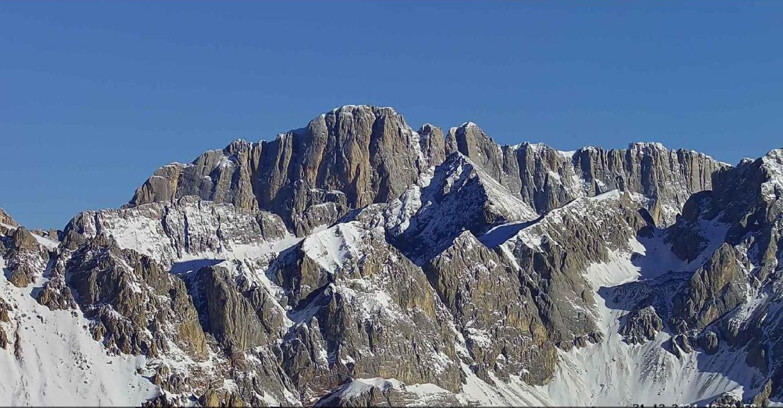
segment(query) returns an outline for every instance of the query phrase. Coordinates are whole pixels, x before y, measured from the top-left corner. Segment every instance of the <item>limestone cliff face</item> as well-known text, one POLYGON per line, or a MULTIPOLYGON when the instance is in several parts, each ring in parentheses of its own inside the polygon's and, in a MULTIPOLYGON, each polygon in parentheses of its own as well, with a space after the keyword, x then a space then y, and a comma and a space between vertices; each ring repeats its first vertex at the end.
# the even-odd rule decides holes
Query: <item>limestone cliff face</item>
POLYGON ((237 248, 258 245, 283 239, 290 234, 279 216, 263 211, 254 211, 238 208, 230 204, 204 201, 192 195, 170 202, 158 202, 126 209, 81 212, 71 220, 65 229, 66 243, 77 245, 85 239, 103 235, 112 236, 121 246, 151 257, 170 269, 174 260, 186 257, 219 257, 222 253, 237 248))
POLYGON ((230 203, 239 208, 251 210, 262 209, 280 215, 295 235, 305 234, 319 225, 332 223, 351 209, 396 199, 412 184, 418 183, 431 167, 439 165, 452 153, 459 152, 540 214, 583 196, 592 196, 615 189, 644 194, 651 199, 648 209, 659 224, 670 225, 691 193, 709 189, 713 172, 726 166, 703 154, 685 150, 669 150, 657 144, 636 143, 623 150, 607 150, 589 147, 566 153, 540 144, 525 143, 515 146, 500 146, 472 122, 450 129, 445 137, 440 129, 427 123, 415 132, 394 109, 366 106, 344 106, 313 119, 306 127, 279 135, 275 140, 256 143, 237 141, 222 149, 205 153, 189 164, 174 163, 161 168, 137 190, 129 206, 195 195, 205 200, 230 203))
POLYGON ((207 353, 206 340, 184 284, 149 257, 130 251, 120 249, 111 238, 101 235, 88 241, 72 254, 66 265, 65 279, 75 298, 87 317, 96 320, 92 329, 95 338, 102 341, 109 349, 131 354, 144 354, 154 357, 171 352, 173 347, 180 348, 197 358, 205 358, 207 353))
POLYGON ((701 153, 687 150, 669 150, 659 144, 651 143, 632 143, 627 149, 607 150, 601 148, 587 147, 571 152, 559 151, 545 145, 525 143, 515 146, 499 146, 475 124, 467 123, 449 131, 446 142, 447 152, 458 151, 475 162, 510 191, 516 194, 540 213, 559 207, 576 198, 584 196, 592 196, 616 189, 643 194, 652 199, 648 208, 658 224, 668 225, 674 222, 675 217, 692 193, 711 189, 711 176, 715 171, 729 167, 701 153))
POLYGON ((385 225, 389 232, 389 240, 399 247, 404 249, 405 253, 418 264, 423 264, 446 247, 466 229, 479 236, 493 226, 512 221, 531 221, 539 216, 526 203, 512 194, 474 162, 457 152, 452 154, 434 170, 432 178, 426 187, 413 186, 398 199, 393 200, 384 211, 385 225))
POLYGON ((688 260, 705 260, 702 266, 692 277, 688 286, 683 291, 684 298, 678 303, 681 316, 687 327, 701 329, 723 316, 744 301, 749 291, 754 292, 772 281, 779 264, 779 249, 782 236, 783 205, 779 199, 783 190, 781 179, 783 164, 781 150, 774 150, 764 157, 754 161, 743 161, 738 167, 717 172, 713 176, 714 190, 695 195, 686 204, 683 216, 667 231, 675 253, 688 260))
POLYGON ((425 265, 424 269, 430 282, 456 319, 456 325, 465 339, 467 348, 473 361, 471 367, 478 376, 489 381, 490 371, 507 380, 509 376, 524 373, 524 380, 536 384, 543 384, 550 378, 556 366, 557 359, 556 348, 542 318, 545 312, 539 309, 536 298, 540 289, 523 273, 515 269, 509 260, 481 244, 472 233, 466 231, 454 240, 453 244, 425 265))
POLYGON ((65 238, 57 249, 48 278, 35 296, 40 303, 54 310, 80 310, 92 323, 85 329, 110 352, 146 356, 150 362, 146 369, 154 371, 151 380, 163 392, 150 404, 179 405, 196 398, 204 405, 223 403, 258 406, 292 404, 294 390, 286 375, 280 371, 278 356, 282 355, 280 344, 290 323, 273 290, 263 284, 259 272, 268 266, 292 238, 279 216, 264 212, 239 209, 230 204, 221 204, 187 197, 171 202, 146 204, 127 209, 86 212, 76 216, 65 229, 65 238), (231 387, 224 387, 225 380, 231 382, 231 387))
POLYGON ((778 340, 783 333, 783 320, 778 310, 783 294, 779 283, 780 247, 783 236, 783 205, 780 199, 783 195, 783 152, 775 149, 760 159, 743 161, 735 168, 722 169, 712 175, 713 190, 692 195, 684 207, 682 216, 664 232, 673 252, 683 260, 682 272, 653 280, 646 284, 658 289, 650 292, 660 306, 670 301, 671 311, 661 308, 661 316, 674 336, 669 347, 680 357, 698 350, 713 355, 726 346, 746 353, 745 363, 759 370, 765 380, 755 387, 757 394, 747 396, 742 401, 762 401, 783 393, 783 365, 778 357, 783 344, 778 340), (669 290, 661 290, 666 280, 669 290))
POLYGON ((296 383, 308 393, 335 388, 335 380, 376 377, 395 378, 406 383, 428 382, 453 391, 460 389, 460 367, 453 339, 457 336, 451 324, 451 317, 433 289, 429 285, 423 271, 387 242, 382 228, 368 226, 356 221, 350 221, 314 234, 304 239, 277 268, 275 279, 288 294, 296 330, 289 332, 295 341, 287 351, 296 383), (301 350, 316 349, 295 358, 301 350))
POLYGON ((160 169, 137 191, 129 205, 136 205, 194 195, 206 200, 231 203, 242 209, 264 209, 280 215, 297 234, 306 233, 319 224, 333 222, 350 208, 357 208, 375 202, 384 202, 396 197, 409 185, 417 181, 419 174, 442 156, 442 149, 434 137, 420 138, 393 109, 364 106, 346 106, 320 116, 303 128, 279 135, 275 140, 256 143, 236 141, 221 151, 207 152, 190 164, 171 164, 160 169), (422 154, 422 144, 428 153, 422 154))

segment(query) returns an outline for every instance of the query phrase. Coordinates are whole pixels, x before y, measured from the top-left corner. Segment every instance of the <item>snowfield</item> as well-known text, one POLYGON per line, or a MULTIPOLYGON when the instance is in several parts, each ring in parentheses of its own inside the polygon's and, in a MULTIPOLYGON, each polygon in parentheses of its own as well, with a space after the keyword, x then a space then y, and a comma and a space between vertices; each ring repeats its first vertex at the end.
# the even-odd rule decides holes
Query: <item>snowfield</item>
MULTIPOLYGON (((0 351, 0 401, 3 405, 62 406, 94 406, 98 405, 137 406, 158 393, 157 387, 144 376, 145 358, 132 356, 110 356, 102 345, 91 337, 87 329, 88 322, 79 311, 53 311, 41 305, 31 296, 31 292, 42 284, 43 278, 34 284, 21 289, 9 283, 4 274, 0 278, 0 296, 13 307, 8 324, 0 322, 9 337, 8 349, 0 351)), ((0 269, 4 270, 5 262, 0 257, 0 269)))
MULTIPOLYGON (((566 352, 559 350, 560 363, 553 379, 545 386, 532 386, 523 382, 518 376, 511 376, 511 381, 504 382, 490 374, 495 384, 490 384, 477 377, 466 364, 462 363, 462 370, 466 379, 461 392, 455 396, 461 404, 488 406, 609 406, 641 404, 691 404, 706 405, 721 395, 730 394, 739 397, 754 395, 763 381, 763 376, 745 363, 745 353, 731 350, 724 344, 714 356, 697 351, 685 354, 681 359, 667 349, 670 335, 664 331, 658 333, 652 341, 634 345, 626 343, 618 332, 621 320, 633 305, 624 303, 623 285, 695 268, 694 263, 687 263, 677 258, 663 240, 662 233, 653 237, 630 241, 631 251, 617 251, 612 253, 608 262, 592 264, 583 272, 595 293, 596 304, 592 311, 604 335, 603 341, 566 352), (615 303, 615 294, 621 302, 615 303)), ((346 399, 356 397, 374 387, 382 391, 391 388, 416 393, 422 405, 428 401, 442 401, 443 396, 451 393, 431 384, 406 385, 393 378, 356 379, 336 392, 346 399)), ((722 241, 725 229, 718 225, 704 225, 704 229, 710 231, 714 242, 722 241)), ((454 344, 459 349, 464 349, 464 339, 454 344)))
POLYGON ((602 342, 560 353, 561 362, 553 380, 545 386, 531 386, 514 377, 508 384, 497 380, 495 386, 486 383, 471 373, 467 366, 462 367, 467 375, 467 383, 459 397, 464 403, 474 402, 482 405, 541 406, 603 406, 645 404, 706 404, 725 393, 741 394, 758 385, 763 378, 756 370, 747 366, 744 353, 732 352, 725 345, 717 354, 710 356, 697 351, 688 354, 681 360, 663 346, 671 336, 664 332, 659 332, 654 340, 641 345, 626 344, 618 332, 621 318, 629 312, 620 305, 613 305, 601 295, 606 288, 613 288, 671 270, 679 261, 657 237, 642 244, 635 240, 630 244, 637 256, 650 254, 652 259, 646 259, 644 277, 640 267, 632 263, 632 253, 613 252, 610 262, 593 264, 584 273, 596 294, 595 315, 605 336, 602 342))

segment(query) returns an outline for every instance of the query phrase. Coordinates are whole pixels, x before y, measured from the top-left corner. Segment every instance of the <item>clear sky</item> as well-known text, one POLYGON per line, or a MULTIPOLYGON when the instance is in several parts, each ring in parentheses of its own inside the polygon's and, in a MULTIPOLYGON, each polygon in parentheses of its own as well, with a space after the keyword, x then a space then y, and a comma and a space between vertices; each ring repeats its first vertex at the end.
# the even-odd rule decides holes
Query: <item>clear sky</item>
POLYGON ((591 144, 618 149, 633 141, 659 141, 670 147, 692 148, 731 163, 783 145, 783 2, 610 2, 510 2, 384 2, 356 1, 280 2, 258 1, 78 2, 0 1, 0 205, 26 226, 61 228, 78 211, 121 206, 158 166, 174 161, 188 162, 205 150, 219 148, 240 137, 254 142, 303 125, 322 112, 344 104, 372 104, 395 107, 415 129, 426 121, 445 128, 473 120, 500 143, 543 142, 565 150, 591 144))

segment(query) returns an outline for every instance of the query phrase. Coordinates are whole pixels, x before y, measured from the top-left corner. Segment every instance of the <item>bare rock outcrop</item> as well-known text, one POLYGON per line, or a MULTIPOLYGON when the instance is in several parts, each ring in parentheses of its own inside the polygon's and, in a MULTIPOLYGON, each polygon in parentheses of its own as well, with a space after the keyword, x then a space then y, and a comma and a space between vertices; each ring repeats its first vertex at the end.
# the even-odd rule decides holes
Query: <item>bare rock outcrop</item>
POLYGON ((191 164, 172 164, 159 169, 136 193, 130 202, 132 206, 158 201, 167 201, 189 195, 195 195, 207 200, 232 203, 239 208, 254 210, 259 208, 279 214, 289 227, 299 235, 307 232, 317 225, 334 222, 350 208, 357 208, 375 202, 385 202, 396 197, 418 179, 419 175, 439 154, 437 141, 429 144, 407 125, 402 117, 392 109, 363 106, 345 106, 315 118, 304 128, 281 134, 275 141, 255 143, 236 141, 221 151, 211 151, 199 157, 191 164), (422 153, 420 142, 432 153, 431 157, 422 153))
POLYGON ((523 143, 515 146, 499 146, 475 124, 469 122, 457 128, 452 128, 447 137, 447 153, 458 151, 475 162, 494 178, 540 213, 559 207, 576 198, 584 196, 590 197, 615 189, 642 194, 651 199, 646 206, 658 225, 671 225, 691 194, 711 188, 711 176, 715 171, 729 167, 703 154, 688 150, 670 150, 657 143, 633 143, 626 149, 608 150, 588 146, 572 152, 559 151, 542 144, 523 143))
POLYGON ((296 235, 301 236, 319 225, 331 224, 351 210, 373 203, 389 202, 399 197, 410 185, 418 183, 429 169, 442 163, 449 155, 459 152, 538 213, 542 214, 579 197, 596 195, 615 189, 642 194, 649 198, 647 209, 659 225, 670 225, 691 193, 711 188, 711 173, 727 166, 703 154, 686 150, 669 150, 658 144, 646 143, 631 144, 628 149, 610 150, 588 147, 572 152, 559 151, 544 145, 525 143, 514 146, 499 146, 473 122, 451 129, 445 137, 440 129, 427 123, 415 132, 394 109, 368 106, 344 106, 313 119, 306 127, 281 134, 273 141, 254 143, 235 141, 224 149, 206 152, 189 164, 175 163, 162 167, 136 191, 128 206, 133 206, 194 195, 206 200, 229 203, 239 208, 251 210, 263 209, 279 215, 296 235))
POLYGON ((184 283, 170 274, 152 259, 132 251, 122 250, 109 238, 102 235, 91 239, 72 256, 66 266, 65 275, 68 286, 73 291, 74 297, 87 317, 95 320, 92 334, 110 348, 128 354, 141 354, 154 356, 171 351, 170 341, 193 357, 206 357, 206 340, 198 322, 198 317, 184 283))
POLYGON ((639 344, 654 339, 656 334, 664 329, 664 322, 656 312, 654 306, 648 306, 640 309, 635 309, 625 317, 625 321, 621 327, 619 333, 624 336, 625 341, 631 344, 639 344))
POLYGON ((5 227, 6 229, 10 227, 17 227, 19 224, 7 213, 1 208, 0 209, 0 224, 5 224, 4 226, 0 225, 0 229, 1 228, 5 227))
POLYGON ((37 277, 41 276, 49 260, 50 255, 48 249, 38 243, 34 235, 24 227, 19 226, 4 239, 4 245, 7 249, 2 255, 6 260, 6 279, 17 287, 25 287, 34 281, 37 277))
POLYGON ((292 376, 300 381, 316 379, 314 383, 298 383, 316 395, 318 389, 332 389, 350 377, 359 378, 393 378, 408 383, 431 383, 452 391, 460 389, 460 370, 454 342, 458 334, 454 332, 451 316, 429 284, 423 271, 386 241, 383 229, 364 226, 357 221, 350 221, 314 234, 302 241, 277 270, 275 280, 286 290, 293 312, 290 316, 296 323, 288 334, 294 339, 287 351, 289 359, 301 361, 289 366, 292 376))

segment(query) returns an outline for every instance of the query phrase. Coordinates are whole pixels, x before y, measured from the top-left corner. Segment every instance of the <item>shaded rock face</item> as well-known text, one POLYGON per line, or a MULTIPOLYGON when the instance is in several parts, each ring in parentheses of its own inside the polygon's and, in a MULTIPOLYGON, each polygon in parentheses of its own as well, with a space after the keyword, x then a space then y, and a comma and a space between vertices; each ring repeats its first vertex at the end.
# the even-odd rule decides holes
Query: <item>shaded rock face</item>
POLYGON ((636 309, 629 313, 620 329, 620 333, 628 343, 633 344, 645 343, 647 341, 654 339, 656 334, 663 329, 664 325, 662 320, 658 315, 652 305, 647 307, 636 309))
POLYGON ((286 318, 284 311, 274 305, 273 296, 264 288, 252 285, 234 272, 229 265, 220 264, 199 269, 189 281, 191 292, 195 295, 196 303, 200 308, 202 325, 225 347, 233 352, 244 352, 254 347, 267 346, 279 340, 283 332, 286 318))
POLYGON ((477 376, 489 380, 489 372, 507 381, 513 374, 532 384, 543 384, 550 380, 558 365, 557 348, 567 350, 602 341, 603 333, 595 326, 595 317, 585 311, 592 309, 593 299, 582 272, 589 263, 606 260, 610 251, 624 248, 629 240, 648 225, 636 209, 640 206, 628 195, 616 194, 597 203, 592 199, 583 198, 532 223, 509 223, 496 228, 514 228, 518 232, 499 244, 493 242, 495 233, 491 231, 478 239, 468 230, 453 240, 452 245, 426 263, 424 269, 431 284, 454 316, 457 328, 465 338, 466 346, 472 360, 470 367, 477 376))
POLYGON ((711 331, 706 331, 698 338, 699 345, 705 352, 709 354, 713 354, 717 352, 720 344, 718 336, 715 332, 711 331))
POLYGON ((435 255, 451 243, 451 241, 466 229, 478 235, 487 231, 490 227, 512 221, 530 221, 537 218, 537 214, 526 204, 512 195, 507 190, 469 159, 459 153, 453 153, 435 169, 432 179, 424 189, 414 186, 386 209, 384 215, 387 219, 385 224, 389 231, 389 240, 403 251, 419 265, 435 255))
POLYGON ((780 239, 780 205, 775 197, 763 194, 763 186, 776 183, 769 168, 765 168, 763 158, 753 162, 743 162, 737 168, 716 173, 713 182, 715 190, 695 195, 685 206, 683 216, 668 232, 673 251, 687 261, 702 262, 674 300, 675 318, 680 331, 691 329, 699 331, 725 316, 770 282, 777 263, 777 244, 780 239))
POLYGON ((556 349, 541 316, 544 312, 538 308, 536 297, 540 289, 526 276, 509 265, 508 261, 493 251, 485 247, 469 232, 465 232, 454 240, 453 244, 424 266, 427 277, 456 320, 456 326, 465 340, 467 348, 473 361, 471 368, 475 373, 489 382, 488 372, 492 371, 502 378, 508 380, 510 374, 517 375, 524 373, 524 379, 531 383, 542 384, 552 375, 557 363, 556 349))
POLYGON ((238 260, 201 268, 184 276, 188 289, 191 293, 201 326, 208 337, 216 339, 218 352, 225 354, 228 371, 215 373, 212 378, 230 378, 237 383, 239 389, 208 388, 201 397, 201 403, 207 406, 235 406, 239 403, 252 406, 278 405, 285 402, 289 404, 296 400, 286 398, 295 390, 281 367, 281 360, 284 334, 289 323, 285 311, 265 286, 260 286, 250 281, 242 269, 244 264, 238 260))
POLYGON ((704 265, 694 273, 680 295, 675 297, 673 306, 676 311, 682 314, 679 317, 691 327, 699 330, 704 328, 742 303, 746 298, 745 274, 743 270, 743 265, 738 262, 734 248, 724 242, 713 254, 704 265))
POLYGON ((426 159, 427 164, 431 167, 436 166, 444 161, 447 154, 443 133, 441 129, 428 123, 422 126, 418 131, 420 148, 423 155, 426 159))
MULTIPOLYGON (((13 306, 9 304, 6 300, 0 297, 0 322, 5 323, 10 322, 9 312, 13 311, 13 306)), ((8 349, 11 340, 9 338, 8 334, 2 326, 0 326, 0 348, 4 349, 8 349)))
POLYGON ((551 340, 559 347, 565 350, 600 340, 602 333, 596 328, 594 316, 584 311, 590 310, 594 301, 592 293, 582 273, 590 263, 607 261, 613 251, 628 250, 627 244, 642 231, 650 226, 638 210, 644 200, 640 197, 616 193, 602 199, 582 198, 562 208, 553 211, 538 222, 522 230, 514 237, 501 245, 501 249, 512 257, 516 263, 539 289, 536 300, 543 311, 542 319, 550 334, 551 340))
POLYGON ((658 225, 666 225, 671 223, 681 207, 693 193, 710 189, 711 177, 714 172, 728 166, 717 162, 704 154, 685 150, 668 150, 657 144, 636 143, 630 145, 626 150, 580 149, 575 155, 574 163, 582 172, 586 181, 596 186, 595 192, 617 189, 640 193, 653 200, 648 209, 658 225))

